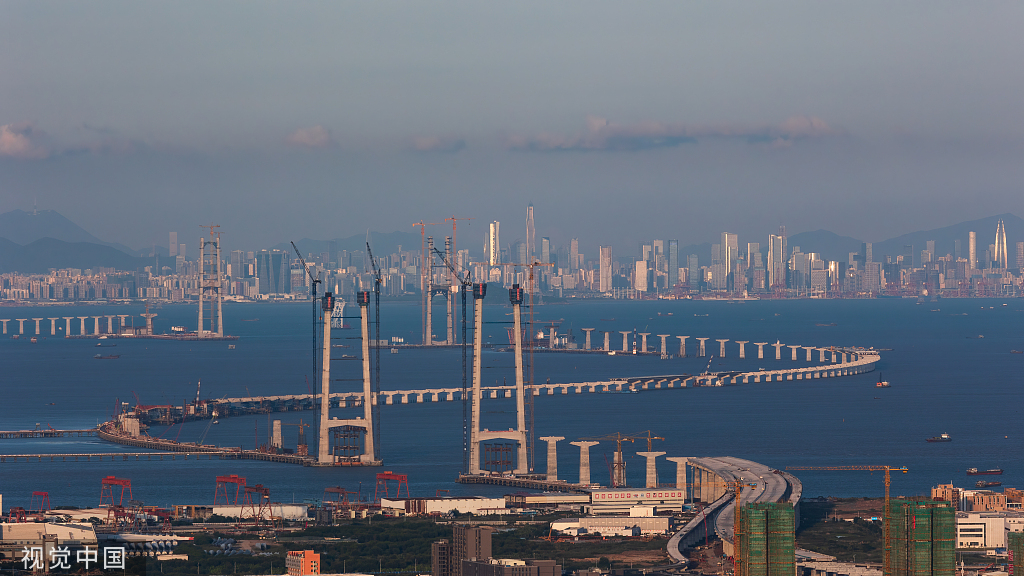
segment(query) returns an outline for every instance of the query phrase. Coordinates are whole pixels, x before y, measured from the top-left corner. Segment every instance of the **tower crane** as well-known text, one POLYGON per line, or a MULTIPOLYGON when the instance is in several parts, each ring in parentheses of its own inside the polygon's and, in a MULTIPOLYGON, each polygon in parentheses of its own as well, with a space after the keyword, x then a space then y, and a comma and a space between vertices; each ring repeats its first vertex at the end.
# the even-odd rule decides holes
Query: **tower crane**
POLYGON ((373 399, 367 398, 363 401, 372 402, 371 406, 373 419, 374 441, 374 446, 377 453, 373 457, 379 461, 381 452, 380 441, 380 407, 379 402, 374 400, 380 398, 380 316, 379 312, 380 294, 382 282, 382 275, 372 251, 369 240, 369 232, 368 230, 366 245, 374 279, 375 313, 373 346, 374 354, 374 394, 373 399))
MULTIPOLYGON (((468 407, 467 355, 468 340, 467 335, 467 293, 472 287, 471 271, 467 270, 461 274, 435 246, 435 251, 449 270, 453 278, 458 281, 460 286, 462 313, 461 318, 462 342, 461 346, 462 358, 462 392, 464 451, 464 473, 469 474, 469 454, 468 407)), ((479 326, 474 326, 474 330, 480 330, 479 326)))
POLYGON ((892 576, 892 532, 890 524, 891 507, 890 502, 890 496, 891 472, 901 472, 906 474, 909 468, 884 465, 846 465, 844 466, 788 466, 786 470, 846 471, 884 471, 884 576, 892 576))
MULTIPOLYGON (((529 471, 533 472, 535 442, 534 411, 534 380, 533 337, 526 339, 529 351, 528 366, 529 392, 528 396, 529 420, 528 428, 530 433, 527 437, 528 449, 529 471)), ((533 296, 535 291, 534 282, 534 267, 554 267, 553 263, 542 263, 538 261, 531 263, 499 263, 494 266, 511 267, 528 267, 529 295, 528 307, 530 316, 529 327, 525 332, 532 335, 534 327, 534 317, 533 296)))

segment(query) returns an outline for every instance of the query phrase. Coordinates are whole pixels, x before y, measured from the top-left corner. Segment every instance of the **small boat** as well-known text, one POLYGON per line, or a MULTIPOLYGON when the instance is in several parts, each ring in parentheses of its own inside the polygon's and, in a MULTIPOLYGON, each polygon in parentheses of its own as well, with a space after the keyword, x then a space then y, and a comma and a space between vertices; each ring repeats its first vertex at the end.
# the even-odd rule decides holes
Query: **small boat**
POLYGON ((980 470, 977 468, 970 468, 966 470, 967 475, 971 476, 976 475, 1000 475, 1003 473, 1003 469, 998 468, 996 469, 980 470))
POLYGON ((96 347, 115 347, 118 345, 115 343, 103 343, 101 342, 96 344, 96 347))
POLYGON ((838 325, 835 323, 816 323, 816 326, 821 327, 833 327, 838 325))
POLYGON ((977 488, 985 488, 1001 486, 1003 484, 998 481, 987 481, 981 480, 975 484, 977 488))
POLYGON ((246 322, 252 322, 259 321, 259 318, 252 318, 250 319, 241 319, 241 321, 246 322))
POLYGON ((119 355, 104 355, 96 354, 93 359, 117 359, 121 356, 119 355))
POLYGON ((236 345, 234 344, 229 344, 228 349, 231 350, 236 349, 236 345))
POLYGON ((941 435, 928 438, 926 441, 934 443, 939 442, 951 442, 952 440, 951 436, 947 433, 942 433, 941 435))
POLYGON ((396 348, 391 348, 390 351, 391 354, 398 354, 398 349, 396 348))
POLYGON ((1024 354, 1024 351, 1015 350, 1011 350, 1011 353, 1016 354, 1024 354))
POLYGON ((38 338, 34 337, 31 337, 30 339, 30 343, 38 343, 38 338))
POLYGON ((876 383, 876 387, 879 388, 886 387, 890 387, 890 385, 888 381, 884 381, 882 378, 882 374, 880 372, 878 382, 876 383))

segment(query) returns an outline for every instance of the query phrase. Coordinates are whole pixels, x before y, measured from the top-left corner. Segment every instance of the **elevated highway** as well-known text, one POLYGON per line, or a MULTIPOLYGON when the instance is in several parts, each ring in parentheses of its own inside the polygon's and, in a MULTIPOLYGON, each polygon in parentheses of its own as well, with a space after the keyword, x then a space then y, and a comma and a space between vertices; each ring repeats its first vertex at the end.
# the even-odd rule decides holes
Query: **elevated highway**
POLYGON ((796 511, 796 520, 799 521, 799 501, 802 494, 802 485, 796 477, 753 461, 732 457, 689 458, 688 465, 693 468, 694 497, 706 503, 703 512, 688 523, 669 540, 667 551, 676 562, 683 562, 687 560, 681 550, 701 542, 710 537, 712 532, 723 541, 726 555, 732 555, 735 494, 724 486, 712 483, 741 482, 754 485, 741 491, 741 505, 756 502, 792 502, 796 511))

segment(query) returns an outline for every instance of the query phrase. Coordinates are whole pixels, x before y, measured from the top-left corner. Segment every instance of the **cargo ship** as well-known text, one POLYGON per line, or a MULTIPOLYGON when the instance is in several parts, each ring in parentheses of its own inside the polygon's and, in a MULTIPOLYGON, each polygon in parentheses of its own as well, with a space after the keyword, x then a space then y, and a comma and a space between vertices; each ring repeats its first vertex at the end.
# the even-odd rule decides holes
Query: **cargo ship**
POLYGON ((119 355, 104 355, 96 354, 93 359, 117 359, 121 356, 119 355))
POLYGON ((1001 486, 1003 484, 998 481, 986 481, 982 480, 977 482, 976 485, 977 488, 985 488, 1001 486))
POLYGON ((1003 473, 1003 469, 996 469, 980 470, 977 468, 970 468, 966 470, 967 475, 971 476, 976 475, 1000 475, 1003 473))
POLYGON ((928 442, 951 442, 952 440, 951 436, 947 433, 943 433, 939 436, 931 437, 926 440, 928 442))

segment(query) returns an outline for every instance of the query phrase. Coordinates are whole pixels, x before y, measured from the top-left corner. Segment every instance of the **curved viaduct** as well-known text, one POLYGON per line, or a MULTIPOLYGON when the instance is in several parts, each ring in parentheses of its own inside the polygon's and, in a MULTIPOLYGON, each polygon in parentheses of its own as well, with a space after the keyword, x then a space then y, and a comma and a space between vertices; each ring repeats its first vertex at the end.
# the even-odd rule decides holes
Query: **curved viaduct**
POLYGON ((741 504, 756 502, 792 502, 796 511, 796 522, 799 522, 799 501, 802 495, 802 484, 795 476, 752 461, 731 457, 708 457, 704 458, 690 458, 686 464, 692 468, 694 499, 705 502, 705 511, 689 522, 670 539, 666 549, 675 562, 686 562, 681 550, 699 543, 711 535, 706 532, 712 530, 723 542, 726 555, 732 555, 735 494, 724 486, 716 483, 741 482, 756 485, 752 488, 744 488, 741 494, 741 504))

